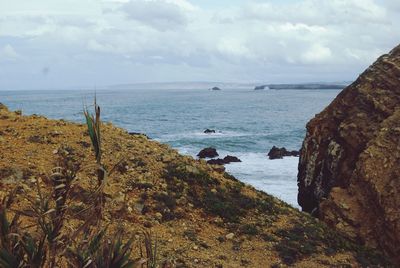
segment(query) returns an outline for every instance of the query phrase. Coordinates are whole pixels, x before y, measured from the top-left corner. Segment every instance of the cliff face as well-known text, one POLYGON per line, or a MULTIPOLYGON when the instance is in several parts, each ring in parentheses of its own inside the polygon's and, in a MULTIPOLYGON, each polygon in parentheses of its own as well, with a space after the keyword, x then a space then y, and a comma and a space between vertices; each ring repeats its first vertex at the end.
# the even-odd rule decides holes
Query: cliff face
POLYGON ((307 134, 303 143, 299 166, 298 182, 299 188, 298 201, 304 211, 313 213, 330 225, 335 227, 350 237, 368 245, 382 249, 389 255, 400 261, 400 123, 400 45, 387 54, 382 56, 371 66, 352 84, 342 91, 332 103, 312 120, 307 124, 307 134))

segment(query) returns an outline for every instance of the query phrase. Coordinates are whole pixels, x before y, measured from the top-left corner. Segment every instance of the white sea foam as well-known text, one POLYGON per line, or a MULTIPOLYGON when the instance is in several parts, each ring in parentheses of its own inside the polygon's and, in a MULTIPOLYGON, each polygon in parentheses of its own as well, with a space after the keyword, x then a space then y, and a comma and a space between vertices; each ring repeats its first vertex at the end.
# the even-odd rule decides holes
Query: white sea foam
MULTIPOLYGON (((227 172, 233 175, 240 180, 255 187, 256 189, 261 190, 275 196, 284 201, 297 208, 299 208, 297 201, 297 175, 298 157, 286 157, 283 159, 270 160, 265 153, 235 153, 223 151, 219 151, 220 157, 224 157, 226 155, 233 155, 240 158, 242 162, 234 163, 225 165, 227 172)), ((180 153, 195 157, 194 148, 188 147, 179 148, 180 153)))
POLYGON ((253 136, 256 134, 250 133, 241 132, 229 131, 216 131, 216 133, 206 133, 199 131, 197 132, 185 132, 177 134, 172 134, 162 135, 158 138, 164 142, 171 141, 175 141, 181 139, 197 139, 195 138, 203 139, 207 138, 212 139, 220 138, 241 137, 253 136))
POLYGON ((238 153, 236 154, 243 162, 227 164, 226 166, 226 170, 233 175, 242 181, 251 185, 258 189, 273 195, 279 198, 295 207, 299 208, 297 201, 297 175, 298 157, 288 157, 281 159, 269 160, 265 153, 238 153))

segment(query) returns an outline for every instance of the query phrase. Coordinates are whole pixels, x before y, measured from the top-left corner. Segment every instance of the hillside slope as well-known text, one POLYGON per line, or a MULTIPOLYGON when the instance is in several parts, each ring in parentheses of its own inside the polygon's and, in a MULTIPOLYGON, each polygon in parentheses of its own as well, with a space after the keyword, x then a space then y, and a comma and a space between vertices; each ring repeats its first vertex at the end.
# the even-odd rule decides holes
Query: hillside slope
MULTIPOLYGON (((150 230, 158 243, 159 264, 168 264, 173 267, 283 267, 290 265, 301 267, 363 266, 386 263, 382 257, 350 243, 313 218, 268 195, 238 181, 218 168, 187 156, 182 156, 168 146, 149 140, 145 136, 129 134, 124 130, 107 123, 102 125, 103 163, 110 170, 115 167, 105 188, 105 209, 103 219, 109 230, 123 228, 126 238, 132 236, 139 240, 143 230, 150 230)), ((38 115, 26 116, 8 110, 4 105, 0 105, 0 199, 4 198, 12 189, 18 188, 17 194, 14 198, 11 211, 25 211, 29 206, 27 198, 37 198, 35 184, 38 180, 45 193, 51 186, 48 178, 52 168, 57 167, 62 151, 77 168, 77 183, 72 187, 73 198, 67 207, 74 212, 91 201, 86 196, 96 184, 96 173, 93 165, 95 161, 87 132, 86 126, 58 120, 49 120, 38 115)), ((63 229, 63 234, 68 236, 86 216, 67 213, 68 222, 63 229)), ((29 216, 26 212, 22 218, 22 224, 29 224, 29 216)), ((37 229, 30 226, 32 234, 37 229)), ((134 254, 139 254, 137 249, 134 254)))

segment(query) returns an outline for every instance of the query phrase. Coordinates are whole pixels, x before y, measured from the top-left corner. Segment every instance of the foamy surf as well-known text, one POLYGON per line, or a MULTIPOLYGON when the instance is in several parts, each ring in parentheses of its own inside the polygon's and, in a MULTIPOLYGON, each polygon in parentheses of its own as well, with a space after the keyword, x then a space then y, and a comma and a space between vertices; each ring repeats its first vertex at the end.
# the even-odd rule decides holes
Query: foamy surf
MULTIPOLYGON (((283 159, 270 160, 266 153, 237 153, 218 150, 218 152, 221 158, 227 155, 233 155, 239 157, 242 162, 236 162, 225 165, 226 171, 234 176, 241 181, 253 186, 257 189, 268 193, 275 196, 293 206, 299 208, 297 201, 297 175, 298 157, 286 157, 283 159)), ((191 147, 182 147, 178 149, 180 153, 196 157, 197 152, 191 147)))

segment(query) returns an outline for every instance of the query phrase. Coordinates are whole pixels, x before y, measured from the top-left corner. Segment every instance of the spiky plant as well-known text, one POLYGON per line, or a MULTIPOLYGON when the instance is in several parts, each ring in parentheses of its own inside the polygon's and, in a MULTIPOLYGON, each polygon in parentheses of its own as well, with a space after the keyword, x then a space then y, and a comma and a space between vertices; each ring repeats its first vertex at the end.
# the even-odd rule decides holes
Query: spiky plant
POLYGON ((21 215, 17 211, 11 221, 8 220, 7 215, 7 211, 12 203, 12 199, 15 195, 17 191, 12 191, 0 204, 0 267, 9 268, 29 267, 34 268, 42 268, 46 261, 46 248, 45 243, 46 237, 44 236, 40 239, 35 239, 28 232, 23 233, 19 225, 19 219, 21 215))
POLYGON ((86 120, 86 124, 88 129, 88 133, 94 150, 97 166, 98 183, 99 187, 103 185, 106 178, 106 171, 104 167, 101 162, 102 153, 101 142, 101 134, 100 127, 101 123, 100 114, 100 106, 97 105, 96 97, 95 95, 94 104, 95 115, 91 114, 85 106, 84 111, 84 115, 86 120))
POLYGON ((101 230, 101 231, 89 238, 86 238, 86 242, 78 245, 74 248, 70 248, 67 252, 71 263, 74 267, 87 268, 138 268, 147 261, 143 257, 132 261, 130 257, 132 249, 133 240, 131 239, 124 243, 122 237, 122 231, 117 232, 112 238, 105 238, 105 229, 101 230))
POLYGON ((146 256, 145 256, 141 248, 140 252, 142 257, 145 257, 147 258, 147 268, 156 268, 157 266, 157 254, 158 256, 157 248, 158 244, 157 237, 154 242, 153 244, 152 234, 149 232, 145 231, 144 233, 143 231, 144 239, 144 243, 146 256))

